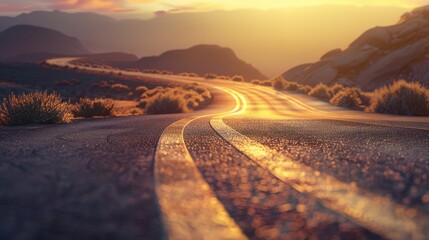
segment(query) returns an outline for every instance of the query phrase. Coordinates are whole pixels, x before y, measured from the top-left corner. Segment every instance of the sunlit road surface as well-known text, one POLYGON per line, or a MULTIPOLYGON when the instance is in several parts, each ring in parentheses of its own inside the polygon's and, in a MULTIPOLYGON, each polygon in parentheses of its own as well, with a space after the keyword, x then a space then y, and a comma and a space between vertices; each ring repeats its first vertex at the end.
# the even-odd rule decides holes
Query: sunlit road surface
MULTIPOLYGON (((0 211, 7 224, 0 225, 0 237, 31 239, 36 236, 47 238, 90 238, 95 236, 114 239, 394 239, 429 239, 429 119, 369 114, 342 109, 300 94, 276 91, 271 88, 236 82, 172 76, 163 76, 121 71, 123 75, 189 83, 196 82, 212 87, 215 97, 214 102, 207 109, 188 114, 147 116, 113 119, 84 121, 66 126, 19 128, 19 134, 12 134, 12 130, 0 130, 0 152, 2 156, 0 184, 7 187, 0 190, 0 211), (48 169, 39 173, 32 169, 48 169)), ((70 59, 55 59, 48 62, 53 65, 70 65, 70 59)), ((109 69, 83 68, 89 71, 109 73, 109 69)))

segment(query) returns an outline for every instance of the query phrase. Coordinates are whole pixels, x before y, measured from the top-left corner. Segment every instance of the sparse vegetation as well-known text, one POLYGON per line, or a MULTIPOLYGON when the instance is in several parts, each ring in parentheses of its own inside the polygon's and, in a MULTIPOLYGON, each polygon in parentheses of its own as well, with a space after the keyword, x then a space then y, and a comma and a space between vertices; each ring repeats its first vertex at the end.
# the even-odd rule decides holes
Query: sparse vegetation
POLYGON ((113 84, 112 83, 111 88, 113 91, 121 93, 128 92, 131 90, 127 85, 118 83, 117 84, 113 84))
POLYGON ((384 87, 375 91, 371 100, 371 105, 365 110, 368 112, 372 112, 392 114, 414 116, 429 116, 429 89, 424 87, 419 83, 407 83, 404 79, 396 82, 391 85, 384 87))
POLYGON ((76 117, 81 117, 88 118, 98 116, 112 116, 113 114, 114 102, 110 99, 104 99, 98 98, 94 99, 86 98, 81 98, 78 103, 74 106, 73 112, 76 117))
POLYGON ((257 79, 253 79, 252 81, 251 79, 251 83, 257 85, 261 85, 261 80, 257 79))
POLYGON ((328 101, 330 100, 332 96, 332 92, 331 89, 324 84, 322 83, 320 83, 312 89, 308 94, 310 96, 316 97, 323 100, 328 101))
POLYGON ((285 80, 283 78, 279 77, 273 80, 272 81, 272 85, 275 90, 283 90, 285 85, 285 80))
POLYGON ((215 79, 218 77, 216 74, 210 73, 208 73, 204 75, 204 78, 208 80, 215 79))
POLYGON ((181 96, 167 93, 163 93, 153 97, 153 99, 146 104, 145 109, 146 113, 151 114, 165 114, 180 113, 184 113, 189 112, 189 109, 187 105, 187 101, 182 97, 181 96))
POLYGON ((141 86, 137 87, 134 91, 135 94, 140 96, 141 95, 145 93, 145 92, 149 90, 146 86, 141 86))
POLYGON ((353 109, 361 109, 365 106, 363 106, 363 102, 361 98, 361 90, 357 88, 344 88, 338 92, 330 99, 330 103, 337 106, 350 108, 353 109))
POLYGON ((177 87, 173 88, 167 87, 168 88, 158 87, 154 88, 147 91, 141 95, 138 107, 145 109, 146 113, 151 114, 173 113, 184 112, 188 112, 200 108, 208 103, 212 98, 211 94, 208 89, 197 84, 189 84, 182 87, 177 87), (166 106, 169 102, 173 102, 171 109, 166 106), (156 103, 156 101, 162 101, 162 103, 156 103))
POLYGON ((232 77, 232 80, 236 82, 244 82, 244 80, 243 76, 237 75, 236 75, 232 77))
POLYGON ((68 102, 63 102, 59 94, 55 93, 50 93, 46 92, 36 92, 19 95, 12 94, 8 97, 4 99, 0 107, 0 120, 3 125, 22 125, 34 123, 67 123, 71 122, 73 116, 71 110, 71 106, 68 102))

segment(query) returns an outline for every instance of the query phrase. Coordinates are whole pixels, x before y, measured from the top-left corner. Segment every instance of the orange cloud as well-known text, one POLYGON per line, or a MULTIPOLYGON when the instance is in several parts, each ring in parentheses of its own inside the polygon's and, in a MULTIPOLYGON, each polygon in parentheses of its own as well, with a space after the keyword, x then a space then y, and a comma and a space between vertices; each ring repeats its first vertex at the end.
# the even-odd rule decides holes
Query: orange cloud
POLYGON ((46 7, 53 9, 66 10, 86 10, 103 11, 116 12, 129 11, 132 9, 128 9, 126 5, 127 1, 123 0, 62 0, 58 1, 50 1, 46 7))

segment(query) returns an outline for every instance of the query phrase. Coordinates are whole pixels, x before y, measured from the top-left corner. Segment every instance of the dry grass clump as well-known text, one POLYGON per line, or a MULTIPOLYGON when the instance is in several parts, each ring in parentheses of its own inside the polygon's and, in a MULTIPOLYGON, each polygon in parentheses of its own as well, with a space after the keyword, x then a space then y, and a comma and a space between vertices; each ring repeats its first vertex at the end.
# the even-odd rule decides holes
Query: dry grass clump
POLYGON ((82 117, 87 118, 99 116, 112 116, 113 114, 114 102, 110 99, 104 99, 98 98, 94 99, 86 98, 81 98, 73 110, 74 115, 77 117, 82 117))
POLYGON ((308 94, 312 89, 310 86, 302 85, 296 90, 301 93, 308 94))
POLYGON ((91 90, 106 90, 111 88, 112 85, 113 84, 107 81, 100 81, 98 82, 92 83, 90 87, 91 90))
POLYGON ((276 90, 283 90, 285 86, 285 80, 283 78, 277 77, 279 78, 274 78, 276 79, 272 80, 272 87, 276 90))
POLYGON ((298 91, 302 86, 303 85, 293 82, 286 82, 284 85, 284 90, 294 91, 298 91))
POLYGON ((135 94, 140 96, 141 95, 147 91, 150 90, 145 86, 138 86, 134 91, 135 94))
POLYGON ((400 115, 415 116, 429 116, 429 89, 424 87, 419 83, 409 83, 403 80, 401 80, 396 82, 391 85, 381 88, 375 91, 371 100, 371 105, 365 110, 368 112, 372 112, 392 114, 400 115))
POLYGON ((188 73, 188 77, 198 77, 200 76, 196 73, 188 73))
POLYGON ((19 95, 12 94, 5 98, 0 106, 0 122, 5 125, 22 125, 34 123, 67 123, 71 122, 73 116, 71 111, 71 107, 69 103, 63 102, 59 94, 55 93, 50 93, 46 92, 35 92, 19 95))
POLYGON ((217 76, 217 79, 224 80, 231 80, 231 77, 222 75, 221 76, 217 76))
POLYGON ((204 75, 204 78, 208 80, 216 79, 218 76, 216 74, 210 73, 208 73, 204 75))
POLYGON ((141 71, 142 73, 157 74, 161 74, 162 72, 160 70, 156 69, 146 69, 141 71))
POLYGON ((188 112, 200 108, 208 103, 212 98, 211 94, 208 89, 197 84, 189 84, 182 87, 177 87, 173 88, 169 87, 165 88, 159 86, 153 89, 147 91, 141 95, 138 107, 145 109, 146 113, 153 114, 188 112), (171 109, 164 105, 174 101, 177 103, 171 103, 172 105, 171 109), (163 101, 159 104, 154 102, 158 101, 163 101), (185 107, 182 106, 184 103, 185 107))
POLYGON ((330 103, 337 106, 355 109, 361 109, 365 106, 363 106, 363 102, 361 98, 361 90, 357 88, 344 88, 336 94, 331 98, 330 103))
POLYGON ((232 81, 239 82, 244 82, 244 80, 243 76, 239 75, 236 75, 232 77, 232 81))
POLYGON ((332 96, 332 92, 331 89, 324 84, 322 83, 320 83, 312 89, 308 94, 310 96, 311 96, 324 100, 328 101, 330 100, 332 96))
POLYGON ((124 84, 116 83, 117 84, 112 84, 111 87, 112 90, 119 93, 129 92, 131 90, 130 87, 124 84))
POLYGON ((253 79, 252 81, 251 79, 251 83, 257 85, 261 85, 261 80, 257 79, 253 79))
POLYGON ((346 88, 342 85, 337 83, 332 86, 330 88, 332 95, 333 96, 340 92, 341 91, 342 91, 346 88))
POLYGON ((146 104, 145 108, 145 112, 149 114, 163 114, 184 113, 189 112, 189 109, 187 105, 187 101, 182 97, 178 95, 173 94, 164 93, 162 94, 156 95, 153 99, 146 104))

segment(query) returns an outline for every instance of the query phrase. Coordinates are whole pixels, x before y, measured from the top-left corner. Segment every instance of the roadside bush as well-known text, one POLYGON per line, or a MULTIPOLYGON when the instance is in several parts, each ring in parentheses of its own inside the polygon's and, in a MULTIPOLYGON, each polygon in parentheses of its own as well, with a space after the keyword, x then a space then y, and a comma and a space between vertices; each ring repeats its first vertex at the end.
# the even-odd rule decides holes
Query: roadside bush
POLYGON ((365 110, 368 112, 372 112, 392 114, 400 115, 417 116, 429 116, 429 89, 424 87, 419 83, 407 83, 404 79, 396 82, 391 85, 381 88, 375 91, 373 95, 371 101, 371 105, 365 110))
POLYGON ((270 87, 273 86, 273 82, 270 80, 261 80, 260 86, 261 85, 262 86, 266 86, 270 87))
POLYGON ((188 73, 188 77, 198 77, 200 76, 196 73, 188 73))
POLYGON ((331 92, 333 96, 335 95, 339 92, 345 89, 346 88, 342 85, 337 83, 335 84, 331 87, 330 88, 331 92))
POLYGON ((204 78, 208 80, 215 79, 217 78, 217 75, 212 73, 208 73, 204 75, 204 78))
POLYGON ((286 82, 284 85, 284 90, 295 91, 297 91, 302 85, 299 84, 294 82, 286 82))
POLYGON ((22 125, 34 123, 67 123, 71 122, 73 116, 71 111, 71 107, 67 102, 63 102, 59 94, 55 93, 50 93, 46 92, 35 92, 16 96, 13 93, 3 100, 3 102, 0 106, 0 115, 1 123, 5 125, 22 125))
POLYGON ((313 89, 309 86, 307 86, 301 85, 298 89, 297 91, 301 93, 303 93, 307 94, 313 89))
POLYGON ((317 98, 328 101, 331 99, 332 95, 332 93, 330 89, 325 84, 321 83, 320 83, 312 89, 308 94, 310 96, 316 97, 317 98))
POLYGON ((363 107, 363 103, 361 97, 361 93, 360 89, 354 88, 345 88, 334 95, 330 101, 330 103, 337 106, 350 108, 355 109, 362 109, 363 107))
POLYGON ((118 83, 116 84, 111 85, 111 89, 114 91, 119 93, 128 92, 131 90, 128 86, 123 84, 118 83))
POLYGON ((261 83, 262 82, 258 79, 253 79, 255 80, 251 80, 251 83, 256 85, 260 85, 261 83))
POLYGON ((113 114, 114 102, 110 99, 102 99, 98 98, 94 99, 86 98, 81 98, 79 102, 76 105, 73 111, 74 115, 77 117, 81 117, 88 118, 98 116, 112 116, 113 114))
POLYGON ((147 91, 150 90, 145 86, 138 86, 134 91, 136 95, 140 96, 141 95, 147 91))
POLYGON ((285 80, 279 77, 277 78, 272 81, 272 85, 275 90, 283 90, 285 86, 285 80))
POLYGON ((227 76, 225 76, 221 75, 223 76, 217 76, 217 79, 226 80, 231 80, 231 77, 227 76))
POLYGON ((243 76, 237 75, 236 75, 232 77, 232 81, 239 82, 244 82, 244 80, 243 76))
POLYGON ((110 82, 106 81, 100 81, 98 82, 92 83, 90 87, 90 89, 95 90, 101 89, 103 90, 110 89, 112 85, 110 82))
POLYGON ((156 96, 150 101, 148 101, 145 107, 145 112, 149 114, 165 114, 180 113, 184 113, 189 112, 188 103, 184 98, 178 95, 170 94, 160 94, 156 96))

